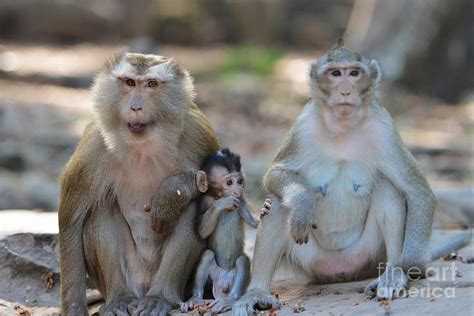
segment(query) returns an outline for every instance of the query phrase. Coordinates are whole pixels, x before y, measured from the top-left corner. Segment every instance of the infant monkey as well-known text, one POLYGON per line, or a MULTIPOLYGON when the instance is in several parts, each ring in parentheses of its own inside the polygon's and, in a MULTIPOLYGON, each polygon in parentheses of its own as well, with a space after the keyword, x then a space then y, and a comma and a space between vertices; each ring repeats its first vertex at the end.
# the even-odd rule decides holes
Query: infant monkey
POLYGON ((244 177, 241 168, 240 156, 231 152, 227 147, 211 155, 203 164, 201 170, 197 172, 196 180, 199 191, 203 193, 198 202, 200 215, 198 232, 202 238, 208 238, 208 248, 203 254, 196 273, 193 295, 187 302, 181 303, 181 312, 191 311, 195 306, 204 304, 204 289, 207 283, 212 283, 212 292, 215 299, 209 305, 211 313, 221 313, 232 309, 235 302, 241 295, 248 283, 250 268, 249 258, 243 253, 244 241, 243 220, 253 227, 258 227, 258 223, 252 216, 243 197, 244 177))

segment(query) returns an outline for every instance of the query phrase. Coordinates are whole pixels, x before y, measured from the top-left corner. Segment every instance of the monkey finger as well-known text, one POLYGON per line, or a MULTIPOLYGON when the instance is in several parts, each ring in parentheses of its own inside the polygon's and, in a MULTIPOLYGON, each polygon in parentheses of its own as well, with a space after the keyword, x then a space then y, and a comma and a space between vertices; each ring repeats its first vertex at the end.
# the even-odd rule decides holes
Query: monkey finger
POLYGON ((270 199, 266 199, 263 205, 263 207, 269 210, 270 210, 271 206, 271 201, 270 199))

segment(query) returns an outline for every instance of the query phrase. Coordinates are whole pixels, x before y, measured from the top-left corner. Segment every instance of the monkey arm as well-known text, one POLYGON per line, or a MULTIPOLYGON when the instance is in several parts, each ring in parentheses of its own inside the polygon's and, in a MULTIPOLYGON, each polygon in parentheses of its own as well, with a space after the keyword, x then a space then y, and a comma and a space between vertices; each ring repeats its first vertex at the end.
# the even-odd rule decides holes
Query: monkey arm
POLYGON ((264 187, 268 193, 276 195, 282 200, 282 204, 288 207, 292 212, 290 223, 290 233, 294 239, 299 244, 307 243, 309 236, 309 226, 316 227, 315 223, 313 223, 314 217, 314 212, 316 205, 316 196, 311 190, 306 180, 296 172, 285 168, 281 165, 273 165, 264 177, 264 187))
POLYGON ((391 136, 392 142, 385 150, 380 159, 381 171, 393 184, 393 185, 405 195, 407 207, 405 234, 401 259, 401 266, 406 272, 411 267, 417 267, 424 271, 423 265, 428 261, 427 253, 429 240, 431 232, 436 202, 434 195, 421 169, 415 159, 408 150, 391 122, 392 129, 391 136))
POLYGON ((152 213, 152 223, 155 230, 160 231, 163 227, 164 223, 178 218, 180 213, 193 199, 197 198, 200 193, 197 188, 196 183, 196 176, 194 171, 185 171, 170 176, 164 180, 157 191, 152 198, 150 205, 150 209, 152 213))
POLYGON ((249 224, 251 226, 255 228, 257 228, 258 224, 258 221, 253 217, 251 212, 248 207, 248 204, 243 194, 241 197, 241 203, 239 209, 239 214, 243 220, 249 224))
POLYGON ((206 196, 204 198, 203 196, 202 207, 206 210, 201 217, 199 225, 199 235, 204 239, 208 238, 212 233, 217 225, 217 221, 223 209, 217 202, 219 200, 214 200, 212 197, 206 196))
POLYGON ((60 264, 61 272, 61 301, 62 313, 65 315, 88 315, 86 303, 86 276, 85 259, 83 251, 83 227, 85 219, 90 207, 89 203, 91 200, 87 183, 85 168, 80 168, 74 159, 66 168, 62 178, 59 211, 58 210, 59 224, 60 264))

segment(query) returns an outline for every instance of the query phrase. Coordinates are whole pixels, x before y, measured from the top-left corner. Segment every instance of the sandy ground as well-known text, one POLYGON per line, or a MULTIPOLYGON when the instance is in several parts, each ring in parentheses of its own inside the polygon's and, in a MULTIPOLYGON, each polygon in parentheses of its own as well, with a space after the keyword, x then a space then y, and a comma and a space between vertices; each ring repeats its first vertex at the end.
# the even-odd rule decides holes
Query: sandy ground
MULTIPOLYGON (((275 312, 279 315, 301 314, 308 315, 401 314, 446 314, 451 313, 455 315, 472 314, 474 310, 474 264, 463 263, 459 257, 470 258, 474 257, 474 243, 468 231, 435 230, 432 239, 432 247, 446 241, 451 241, 462 236, 471 238, 470 243, 459 251, 457 259, 447 261, 440 259, 430 265, 435 273, 432 278, 410 283, 410 297, 395 300, 391 302, 378 302, 367 298, 363 291, 368 281, 321 285, 298 283, 294 277, 273 282, 272 290, 281 300, 283 304, 281 309, 275 312)), ((57 243, 55 242, 40 249, 41 255, 36 250, 33 256, 25 256, 29 244, 33 244, 30 234, 23 234, 25 232, 42 233, 52 233, 53 239, 57 230, 57 214, 31 211, 0 211, 0 233, 2 237, 17 232, 22 234, 5 237, 8 256, 0 246, 0 259, 11 259, 8 255, 16 255, 12 262, 16 265, 20 265, 33 258, 41 266, 36 268, 40 273, 20 273, 13 267, 7 268, 0 266, 0 276, 2 280, 0 288, 0 315, 19 315, 14 306, 26 307, 33 315, 50 315, 59 313, 59 292, 57 260, 57 243), (46 271, 53 272, 53 285, 51 289, 46 288, 44 277, 46 271), (48 253, 50 258, 45 260, 48 253)), ((252 249, 253 232, 249 231, 248 250, 252 249)), ((98 304, 91 308, 91 313, 97 311, 98 304)), ((265 311, 262 315, 272 315, 265 311)))

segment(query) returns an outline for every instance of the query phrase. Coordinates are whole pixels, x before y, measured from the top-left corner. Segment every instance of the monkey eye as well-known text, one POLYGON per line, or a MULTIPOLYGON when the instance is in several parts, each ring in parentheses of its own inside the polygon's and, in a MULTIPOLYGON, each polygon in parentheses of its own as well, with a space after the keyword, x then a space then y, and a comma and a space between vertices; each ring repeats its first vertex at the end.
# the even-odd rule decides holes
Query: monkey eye
POLYGON ((241 185, 243 184, 243 179, 241 178, 238 180, 238 184, 241 185))
POLYGON ((231 185, 233 184, 233 181, 230 179, 226 181, 226 184, 230 186, 231 185))
POLYGON ((158 86, 158 82, 155 80, 149 80, 147 83, 147 87, 149 87, 153 88, 158 86))
POLYGON ((125 79, 124 83, 125 81, 125 85, 126 84, 129 86, 135 86, 136 84, 134 80, 129 78, 127 79, 125 79))
POLYGON ((334 76, 337 76, 335 77, 341 76, 341 72, 339 70, 335 70, 330 73, 334 76))
POLYGON ((359 71, 358 70, 354 70, 352 71, 351 71, 349 75, 352 76, 356 77, 357 76, 359 75, 359 71))

